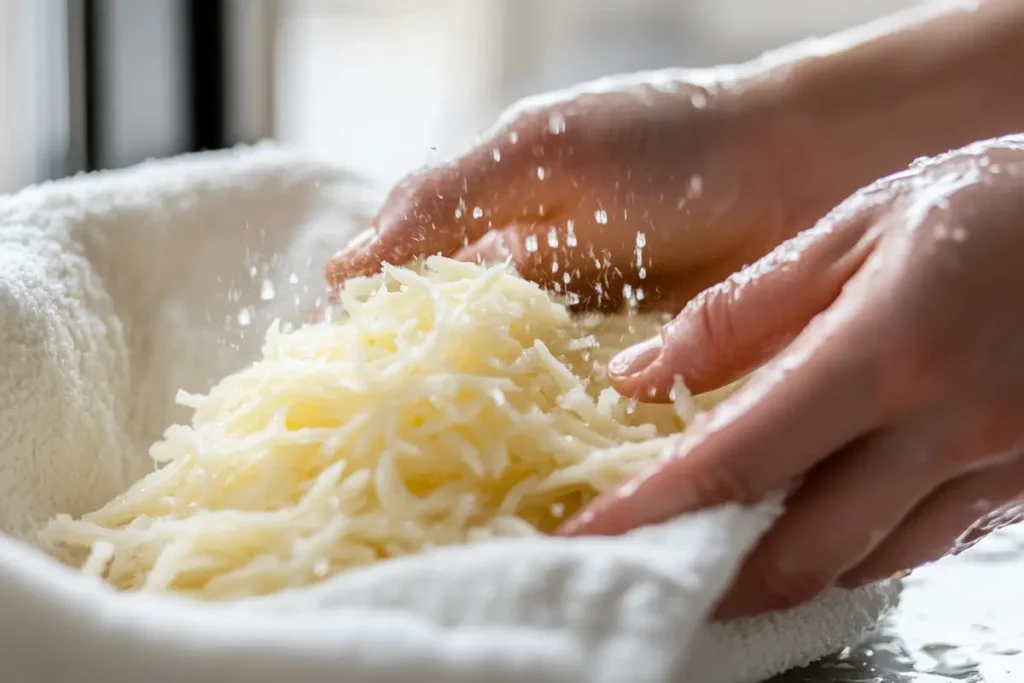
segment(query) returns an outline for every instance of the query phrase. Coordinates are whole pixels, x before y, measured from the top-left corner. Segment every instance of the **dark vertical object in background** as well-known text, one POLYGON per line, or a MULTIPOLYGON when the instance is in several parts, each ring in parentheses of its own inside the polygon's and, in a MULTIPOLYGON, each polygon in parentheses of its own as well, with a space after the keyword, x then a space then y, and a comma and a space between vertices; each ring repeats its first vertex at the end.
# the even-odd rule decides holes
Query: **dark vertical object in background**
POLYGON ((61 0, 68 4, 68 98, 73 160, 69 172, 125 167, 148 158, 160 158, 188 152, 219 149, 241 142, 251 142, 270 135, 269 79, 272 67, 272 0, 61 0))
POLYGON ((187 58, 190 62, 188 68, 190 108, 191 144, 192 151, 218 149, 228 146, 226 112, 227 92, 226 83, 227 61, 227 37, 226 4, 224 0, 186 0, 187 58))
POLYGON ((101 0, 81 0, 82 64, 82 83, 84 130, 84 169, 88 171, 98 170, 101 166, 100 153, 102 146, 102 128, 99 120, 103 114, 102 103, 102 89, 103 79, 102 68, 99 56, 99 48, 102 38, 100 24, 101 0))

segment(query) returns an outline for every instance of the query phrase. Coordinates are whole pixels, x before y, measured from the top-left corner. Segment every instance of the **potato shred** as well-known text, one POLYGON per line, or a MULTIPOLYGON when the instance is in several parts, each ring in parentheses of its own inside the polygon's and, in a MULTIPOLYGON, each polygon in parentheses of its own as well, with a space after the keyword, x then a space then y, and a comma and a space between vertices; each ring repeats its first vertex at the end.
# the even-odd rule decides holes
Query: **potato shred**
POLYGON ((59 515, 41 531, 41 543, 58 557, 121 589, 184 594, 209 601, 267 594, 313 583, 354 567, 438 547, 490 538, 549 533, 579 508, 663 453, 670 439, 698 409, 720 400, 724 392, 692 399, 680 385, 675 405, 647 405, 625 400, 608 386, 604 366, 616 351, 659 332, 664 319, 657 314, 573 317, 564 305, 502 265, 486 267, 435 257, 414 268, 386 267, 381 275, 349 281, 342 290, 338 319, 284 333, 275 323, 267 333, 261 361, 220 381, 206 396, 179 392, 178 402, 195 410, 191 425, 173 425, 150 450, 157 469, 100 509, 77 519, 59 515))

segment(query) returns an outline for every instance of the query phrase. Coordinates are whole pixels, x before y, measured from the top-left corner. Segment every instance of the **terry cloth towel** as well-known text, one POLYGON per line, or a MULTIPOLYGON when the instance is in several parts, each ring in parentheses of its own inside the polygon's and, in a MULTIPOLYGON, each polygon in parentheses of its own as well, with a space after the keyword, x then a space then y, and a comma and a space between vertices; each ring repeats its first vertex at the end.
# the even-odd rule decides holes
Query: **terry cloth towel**
POLYGON ((375 192, 350 173, 272 146, 147 163, 130 170, 73 178, 0 198, 0 607, 0 679, 7 683, 337 682, 540 683, 752 683, 842 648, 862 637, 897 598, 896 583, 829 593, 814 603, 788 613, 724 624, 709 624, 707 616, 744 555, 780 512, 777 501, 753 507, 726 506, 616 539, 500 540, 404 558, 347 574, 306 590, 223 606, 116 592, 53 561, 31 544, 35 529, 56 512, 80 514, 100 506, 148 469, 147 447, 169 423, 189 417, 172 403, 176 389, 205 390, 219 377, 253 359, 271 318, 297 319, 322 292, 320 260, 364 224, 375 192))

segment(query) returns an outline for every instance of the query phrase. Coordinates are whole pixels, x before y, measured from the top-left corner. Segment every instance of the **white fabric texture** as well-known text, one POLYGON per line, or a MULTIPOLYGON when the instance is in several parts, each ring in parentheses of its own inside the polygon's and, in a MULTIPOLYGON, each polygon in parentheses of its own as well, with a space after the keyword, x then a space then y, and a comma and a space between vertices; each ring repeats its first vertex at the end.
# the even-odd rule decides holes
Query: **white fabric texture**
POLYGON ((219 377, 254 358, 271 318, 301 321, 322 289, 320 265, 324 257, 366 223, 365 210, 376 193, 351 174, 271 145, 144 164, 125 171, 74 178, 0 198, 0 600, 0 679, 8 683, 208 682, 376 683, 389 681, 578 683, 751 683, 832 652, 861 638, 897 598, 899 586, 890 582, 852 592, 835 591, 792 613, 713 625, 706 618, 742 558, 780 512, 777 501, 750 508, 727 506, 615 539, 503 540, 438 551, 353 572, 305 590, 225 606, 118 593, 51 560, 31 544, 39 524, 58 512, 77 514, 96 508, 147 470, 147 447, 169 423, 189 418, 172 400, 177 388, 204 391, 219 377), (259 295, 264 274, 275 283, 276 296, 267 302, 259 295), (252 312, 251 325, 238 322, 242 308, 252 312))

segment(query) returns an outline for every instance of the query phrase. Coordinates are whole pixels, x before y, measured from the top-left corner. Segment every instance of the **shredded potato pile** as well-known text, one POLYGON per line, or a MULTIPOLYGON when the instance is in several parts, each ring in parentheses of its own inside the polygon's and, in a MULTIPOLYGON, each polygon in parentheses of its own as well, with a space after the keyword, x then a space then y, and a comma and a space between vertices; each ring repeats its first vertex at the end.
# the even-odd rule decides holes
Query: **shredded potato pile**
POLYGON ((210 601, 265 594, 316 582, 350 568, 435 547, 489 538, 548 533, 582 506, 663 452, 666 436, 680 430, 694 410, 720 398, 709 394, 692 401, 680 385, 676 405, 640 405, 624 400, 605 382, 604 364, 619 349, 658 332, 664 320, 658 315, 572 317, 564 305, 502 266, 485 267, 434 257, 417 269, 387 267, 382 275, 350 281, 341 292, 341 319, 284 333, 275 325, 267 333, 262 360, 218 383, 207 396, 180 393, 177 401, 196 410, 191 426, 175 425, 150 450, 158 468, 107 505, 81 519, 58 516, 41 532, 41 541, 52 553, 121 589, 181 593, 210 601))

